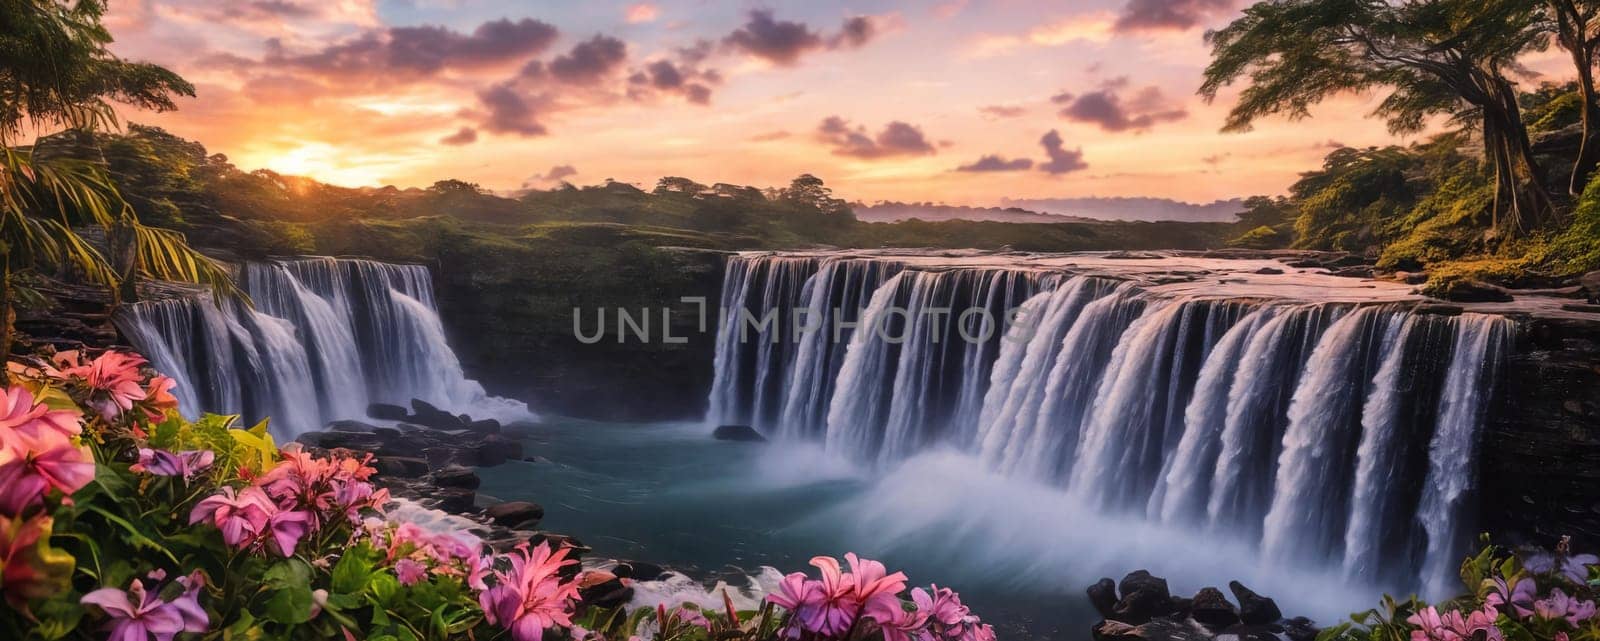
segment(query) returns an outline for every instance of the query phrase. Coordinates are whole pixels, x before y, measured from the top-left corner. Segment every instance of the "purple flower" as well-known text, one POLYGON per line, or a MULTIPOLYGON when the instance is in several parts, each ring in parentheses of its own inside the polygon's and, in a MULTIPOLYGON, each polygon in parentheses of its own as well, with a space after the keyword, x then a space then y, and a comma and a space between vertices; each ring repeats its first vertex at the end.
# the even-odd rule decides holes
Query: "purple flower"
POLYGON ((196 450, 173 453, 165 450, 140 448, 138 462, 130 466, 131 470, 158 476, 181 477, 188 481, 196 475, 209 469, 214 462, 215 452, 208 450, 196 450))
POLYGON ((410 586, 426 580, 427 575, 426 570, 422 564, 409 558, 403 558, 396 563, 394 569, 401 585, 410 586))
POLYGON ((104 627, 110 631, 107 641, 148 641, 152 636, 158 641, 171 641, 179 631, 205 632, 208 625, 207 617, 195 599, 198 593, 198 582, 184 584, 190 589, 172 603, 162 602, 156 594, 147 592, 143 584, 135 578, 127 591, 110 588, 103 588, 89 593, 80 600, 81 604, 97 606, 111 618, 104 627))
POLYGON ((225 543, 234 547, 241 547, 261 533, 271 515, 278 509, 258 487, 248 487, 239 492, 230 486, 223 486, 214 494, 197 503, 190 516, 190 523, 194 524, 209 519, 222 531, 225 543))
POLYGON ((310 513, 302 511, 279 511, 271 515, 267 520, 266 530, 271 536, 271 542, 268 547, 274 548, 285 558, 292 556, 300 540, 309 531, 312 518, 310 513))
POLYGON ((1419 627, 1412 634, 1412 641, 1504 641, 1504 634, 1493 624, 1499 614, 1493 606, 1488 606, 1465 615, 1460 611, 1438 612, 1432 605, 1407 618, 1406 622, 1419 627))
POLYGON ((1549 596, 1534 603, 1534 615, 1541 619, 1548 620, 1564 619, 1570 624, 1575 627, 1595 616, 1596 608, 1593 601, 1581 601, 1575 597, 1570 597, 1559 588, 1554 588, 1549 596))
POLYGON ((1519 618, 1526 618, 1533 613, 1534 602, 1537 592, 1537 587, 1534 579, 1527 577, 1519 579, 1512 585, 1508 585, 1507 580, 1496 576, 1493 580, 1493 589, 1484 598, 1485 605, 1499 610, 1508 604, 1519 618))

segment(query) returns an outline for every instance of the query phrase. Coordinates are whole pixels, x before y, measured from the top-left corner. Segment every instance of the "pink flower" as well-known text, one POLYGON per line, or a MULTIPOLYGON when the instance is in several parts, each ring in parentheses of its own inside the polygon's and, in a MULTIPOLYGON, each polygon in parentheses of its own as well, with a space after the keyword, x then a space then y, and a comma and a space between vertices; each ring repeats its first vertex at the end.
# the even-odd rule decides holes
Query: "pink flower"
POLYGON ((1499 614, 1494 607, 1486 605, 1482 610, 1477 610, 1465 615, 1460 611, 1439 612, 1432 606, 1426 607, 1406 619, 1408 623, 1420 627, 1412 632, 1411 638, 1415 641, 1465 641, 1477 639, 1481 641, 1504 641, 1504 634, 1493 624, 1499 614))
POLYGON ((147 414, 151 421, 160 421, 168 410, 177 410, 179 405, 178 400, 172 392, 176 387, 176 381, 164 375, 157 374, 150 379, 145 389, 149 410, 147 414))
POLYGON ((878 600, 867 605, 866 614, 878 623, 884 637, 884 641, 908 641, 921 636, 920 632, 925 628, 934 601, 925 589, 917 588, 912 590, 911 596, 916 607, 915 611, 907 611, 899 600, 878 600))
POLYGON ((903 609, 898 596, 905 588, 905 575, 899 572, 888 574, 886 568, 879 562, 861 559, 851 552, 845 557, 852 571, 845 574, 836 559, 824 556, 814 557, 810 563, 821 571, 821 579, 813 581, 798 573, 787 576, 780 584, 777 593, 768 596, 768 600, 794 613, 791 623, 808 632, 829 636, 840 636, 855 627, 857 618, 870 612, 878 612, 885 619, 876 619, 882 624, 884 620, 900 621, 903 617, 895 612, 903 609))
POLYGON ((113 588, 103 588, 89 593, 80 600, 81 604, 97 606, 111 617, 104 628, 111 630, 107 641, 148 641, 152 636, 161 641, 169 641, 186 627, 182 612, 159 599, 156 594, 147 593, 142 583, 135 578, 126 592, 113 588))
POLYGON ((214 464, 215 454, 212 450, 194 450, 175 453, 163 450, 140 448, 138 462, 129 467, 133 471, 159 476, 177 476, 189 481, 196 475, 209 469, 214 464))
POLYGON ((866 607, 871 607, 875 604, 886 605, 892 604, 898 606, 900 602, 898 595, 905 590, 906 576, 899 571, 889 575, 886 568, 881 562, 859 558, 853 553, 848 553, 844 556, 851 569, 850 577, 854 586, 855 598, 866 607))
POLYGON ((1498 610, 1504 606, 1509 605, 1518 617, 1525 618, 1533 613, 1534 601, 1537 591, 1537 585, 1532 577, 1524 577, 1509 585, 1505 578, 1495 577, 1493 581, 1493 589, 1485 596, 1484 601, 1486 606, 1494 607, 1498 610))
POLYGON ((209 519, 222 531, 225 542, 230 546, 241 547, 261 533, 266 526, 269 518, 277 509, 260 489, 250 486, 238 492, 232 486, 222 486, 218 492, 198 502, 190 515, 190 523, 194 524, 209 519))
POLYGON ((276 549, 280 555, 286 558, 293 555, 300 539, 304 537, 309 530, 313 515, 302 511, 277 511, 269 516, 267 523, 266 530, 271 535, 268 547, 276 549))
POLYGON ((142 378, 139 368, 147 362, 138 355, 109 349, 87 365, 74 368, 68 373, 83 378, 86 385, 96 392, 98 399, 97 405, 103 418, 110 420, 131 409, 134 403, 146 399, 147 393, 141 385, 142 378))
POLYGON ((14 516, 41 502, 44 495, 51 488, 57 489, 69 496, 93 480, 95 471, 92 454, 85 448, 63 443, 43 453, 32 453, 0 463, 0 513, 14 516))
POLYGON ((20 385, 13 385, 0 394, 0 460, 12 456, 20 457, 31 451, 44 451, 69 442, 81 432, 80 413, 74 410, 54 409, 38 401, 28 389, 20 385))
POLYGON ((190 575, 176 578, 176 582, 185 588, 184 592, 168 604, 177 612, 183 622, 183 632, 202 633, 209 630, 209 617, 198 602, 198 595, 201 589, 205 586, 204 577, 198 570, 190 575))
POLYGON ((1595 616, 1596 607, 1593 601, 1581 601, 1575 597, 1569 597, 1561 588, 1553 588, 1549 596, 1534 603, 1534 614, 1539 618, 1546 620, 1564 619, 1571 625, 1575 627, 1595 616))
POLYGON ((427 572, 422 564, 409 558, 404 558, 397 562, 394 568, 397 577, 402 585, 409 586, 425 581, 427 577, 427 572))
POLYGON ((509 571, 495 573, 499 580, 496 585, 480 594, 480 603, 487 621, 510 631, 515 641, 541 641, 545 630, 554 627, 571 625, 570 611, 578 590, 576 582, 564 581, 559 574, 560 568, 577 562, 567 559, 568 549, 552 551, 547 543, 541 543, 530 551, 525 543, 508 557, 512 566, 509 571))
POLYGON ((810 563, 821 571, 820 588, 822 595, 818 608, 799 612, 804 627, 810 631, 831 636, 840 635, 850 630, 862 609, 862 604, 856 595, 853 577, 843 573, 837 560, 831 557, 817 556, 810 563))

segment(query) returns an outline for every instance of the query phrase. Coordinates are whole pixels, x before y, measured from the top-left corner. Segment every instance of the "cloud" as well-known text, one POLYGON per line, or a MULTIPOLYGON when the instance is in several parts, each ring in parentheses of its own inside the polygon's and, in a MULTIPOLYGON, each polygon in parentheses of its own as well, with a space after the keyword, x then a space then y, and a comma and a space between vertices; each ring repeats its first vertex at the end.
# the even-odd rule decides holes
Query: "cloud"
POLYGON ((427 76, 446 69, 475 69, 517 61, 542 52, 554 42, 560 32, 552 25, 533 19, 513 21, 502 19, 481 24, 470 35, 439 26, 396 27, 369 31, 310 53, 292 53, 276 38, 268 41, 264 62, 274 67, 287 67, 329 76, 376 76, 395 73, 427 76))
POLYGON ((981 107, 980 106, 979 111, 983 116, 991 118, 1012 118, 1022 116, 1027 112, 1027 108, 1022 106, 1008 105, 990 105, 981 107))
POLYGON ((1050 48, 1077 42, 1106 43, 1114 36, 1116 17, 1108 12, 1094 12, 1070 17, 1035 27, 1022 34, 991 34, 979 35, 967 48, 967 55, 981 58, 1011 53, 1017 50, 1030 47, 1050 48))
POLYGON ((539 122, 536 108, 521 94, 508 84, 500 84, 478 92, 478 100, 487 111, 482 125, 485 129, 500 133, 510 133, 526 136, 541 136, 548 133, 547 128, 539 122))
POLYGON ((1053 175, 1059 175, 1087 169, 1088 165, 1084 160, 1081 147, 1070 151, 1065 149, 1063 140, 1057 130, 1051 130, 1040 139, 1040 143, 1044 148, 1050 160, 1039 165, 1040 170, 1053 175))
POLYGON ((1129 0, 1117 18, 1114 27, 1119 32, 1150 30, 1186 30, 1200 25, 1203 21, 1234 9, 1236 0, 1129 0))
POLYGON ((858 48, 870 42, 881 30, 877 20, 869 16, 847 18, 837 33, 825 36, 804 23, 777 19, 769 9, 756 9, 749 12, 746 23, 722 39, 723 47, 758 58, 779 66, 795 66, 806 53, 824 49, 858 48))
POLYGON ((625 11, 625 19, 630 24, 637 24, 653 22, 659 15, 659 7, 653 3, 645 2, 640 2, 628 6, 625 11))
POLYGON ((1101 89, 1079 95, 1063 92, 1052 97, 1051 102, 1062 106, 1058 113, 1061 117, 1070 121, 1092 124, 1107 132, 1144 131, 1159 123, 1179 121, 1187 118, 1188 112, 1183 108, 1170 104, 1162 91, 1156 86, 1145 87, 1129 98, 1124 98, 1121 91, 1129 85, 1126 77, 1119 77, 1103 84, 1101 89))
POLYGON ((647 64, 630 75, 628 95, 635 100, 646 100, 658 93, 677 94, 692 104, 705 105, 710 103, 712 91, 711 86, 720 84, 722 77, 716 70, 695 68, 692 63, 684 62, 675 63, 667 59, 660 59, 647 64))
POLYGON ((967 172, 997 172, 1020 171, 1031 169, 1035 163, 1030 159, 1024 158, 1005 159, 998 155, 990 154, 983 156, 975 162, 957 167, 956 171, 967 172))
POLYGON ((564 164, 554 166, 546 172, 529 177, 523 184, 521 188, 528 189, 543 186, 552 186, 570 177, 575 176, 579 173, 572 165, 564 164))
POLYGON ((784 130, 776 130, 752 136, 748 139, 754 142, 766 142, 784 139, 788 138, 792 136, 791 132, 784 130))
POLYGON ((627 56, 627 45, 622 41, 613 37, 602 35, 597 35, 574 46, 568 53, 557 56, 546 67, 552 76, 561 81, 571 84, 591 84, 609 75, 625 63, 627 56))
POLYGON ((478 137, 476 130, 470 127, 461 127, 458 131, 441 139, 439 142, 446 145, 459 146, 470 144, 476 141, 478 137))
POLYGON ((821 123, 817 131, 817 139, 832 147, 832 153, 836 155, 867 159, 876 159, 900 156, 929 155, 936 153, 936 149, 927 139, 921 129, 901 121, 892 121, 874 136, 869 136, 865 127, 852 127, 848 121, 837 116, 830 116, 821 123))

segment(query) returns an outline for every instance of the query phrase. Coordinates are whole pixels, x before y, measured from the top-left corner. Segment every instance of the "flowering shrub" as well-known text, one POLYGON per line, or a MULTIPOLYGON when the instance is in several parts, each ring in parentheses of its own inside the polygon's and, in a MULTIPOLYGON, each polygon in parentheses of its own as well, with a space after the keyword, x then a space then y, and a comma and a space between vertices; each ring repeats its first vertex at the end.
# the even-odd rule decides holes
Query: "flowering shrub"
POLYGON ((371 455, 313 454, 294 443, 279 449, 263 424, 237 428, 236 417, 207 415, 191 422, 179 415, 173 380, 150 371, 143 358, 125 351, 106 351, 96 356, 66 351, 43 361, 7 363, 10 380, 0 395, 0 598, 0 638, 9 640, 102 639, 129 641, 272 639, 402 641, 575 639, 581 641, 738 641, 883 639, 887 641, 990 641, 995 635, 945 588, 913 589, 905 602, 906 576, 848 553, 848 573, 831 557, 813 559, 821 578, 792 573, 757 611, 738 611, 727 598, 724 612, 705 612, 692 605, 627 611, 586 606, 579 589, 616 579, 606 572, 581 570, 570 548, 523 544, 508 554, 494 555, 467 532, 433 532, 383 518, 389 492, 372 484, 371 455))
POLYGON ((1386 596, 1381 608, 1354 615, 1351 622, 1324 630, 1318 641, 1394 640, 1399 641, 1572 641, 1600 638, 1600 617, 1596 617, 1596 596, 1600 581, 1600 556, 1571 553, 1568 540, 1563 538, 1554 551, 1528 550, 1508 552, 1491 545, 1463 563, 1460 576, 1470 592, 1433 606, 1414 598, 1402 602, 1386 596))

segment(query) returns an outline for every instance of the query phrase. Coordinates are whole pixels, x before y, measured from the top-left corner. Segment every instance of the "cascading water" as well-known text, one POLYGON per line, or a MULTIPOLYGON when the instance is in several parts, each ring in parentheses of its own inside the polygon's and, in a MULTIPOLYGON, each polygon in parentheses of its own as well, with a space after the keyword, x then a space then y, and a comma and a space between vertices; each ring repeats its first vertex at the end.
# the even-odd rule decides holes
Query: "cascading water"
POLYGON ((1403 588, 1434 587, 1435 575, 1447 575, 1469 541, 1477 437, 1499 360, 1515 325, 1501 317, 1471 313, 1449 316, 1415 313, 1406 305, 1335 300, 1324 302, 1164 288, 1132 275, 982 263, 840 253, 803 255, 743 254, 728 263, 710 421, 750 424, 779 438, 820 441, 827 456, 881 471, 932 449, 954 450, 1004 474, 1056 486, 1063 499, 1108 514, 1207 530, 1259 548, 1263 562, 1322 570, 1403 588), (975 332, 984 318, 998 325, 992 333, 975 332), (778 316, 767 326, 753 322, 774 309, 778 316))
POLYGON ((478 383, 466 378, 448 343, 435 307, 430 276, 425 267, 349 259, 313 258, 292 261, 243 264, 239 271, 239 285, 251 298, 253 309, 235 301, 218 306, 208 297, 173 298, 133 304, 120 311, 115 321, 133 346, 178 383, 175 392, 186 411, 238 414, 251 421, 270 416, 273 435, 284 440, 337 419, 362 418, 369 402, 405 404, 414 398, 479 418, 514 420, 532 418, 525 404, 488 395, 478 383))

